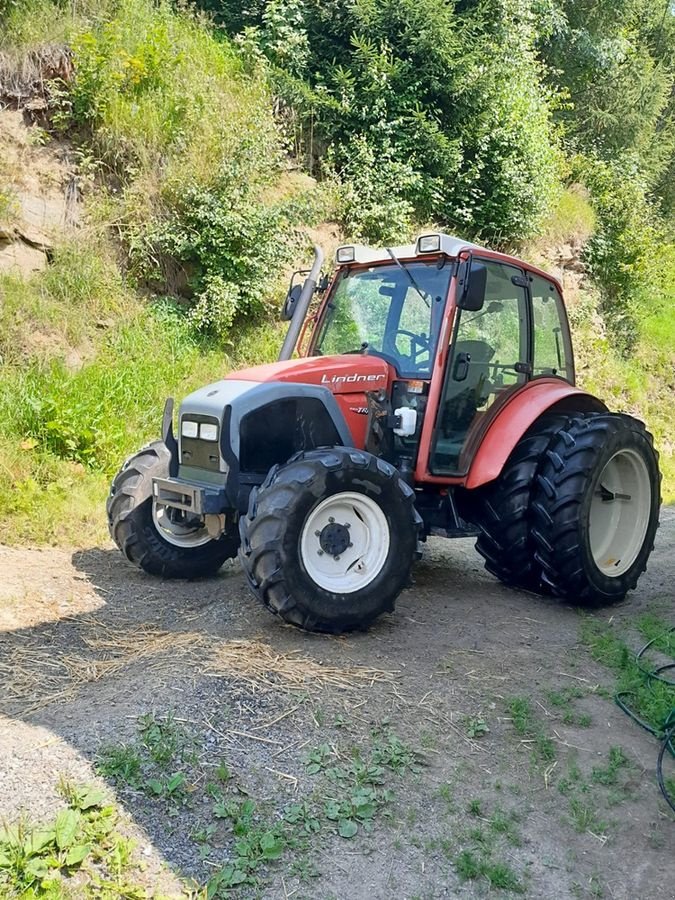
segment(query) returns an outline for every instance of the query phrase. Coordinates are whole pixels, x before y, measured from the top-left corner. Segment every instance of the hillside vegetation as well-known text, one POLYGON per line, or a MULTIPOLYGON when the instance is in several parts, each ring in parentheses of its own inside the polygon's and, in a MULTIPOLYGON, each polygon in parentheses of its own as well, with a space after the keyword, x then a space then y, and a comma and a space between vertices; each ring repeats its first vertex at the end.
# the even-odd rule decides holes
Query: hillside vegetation
POLYGON ((107 483, 125 455, 158 432, 163 400, 219 377, 231 367, 274 358, 282 336, 275 316, 289 269, 306 260, 312 236, 381 242, 406 238, 429 224, 523 254, 558 272, 561 259, 572 258, 575 276, 567 285, 581 382, 616 407, 646 419, 662 452, 666 497, 675 498, 674 448, 675 262, 673 211, 675 24, 668 7, 650 0, 621 4, 520 0, 446 3, 442 0, 288 0, 240 4, 224 0, 205 0, 202 10, 143 0, 89 0, 65 5, 48 0, 0 0, 0 101, 29 115, 24 156, 0 154, 0 233, 10 234, 21 216, 22 185, 31 149, 66 154, 84 212, 77 227, 55 237, 48 266, 36 274, 0 274, 0 541, 88 543, 104 537, 103 506, 107 483))

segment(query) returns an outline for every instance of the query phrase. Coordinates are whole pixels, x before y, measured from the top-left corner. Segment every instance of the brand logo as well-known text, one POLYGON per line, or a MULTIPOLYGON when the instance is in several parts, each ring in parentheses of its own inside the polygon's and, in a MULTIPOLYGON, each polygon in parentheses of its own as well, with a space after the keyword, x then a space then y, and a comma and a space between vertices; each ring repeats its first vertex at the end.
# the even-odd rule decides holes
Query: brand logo
POLYGON ((321 384, 332 384, 336 385, 345 383, 374 382, 387 378, 384 374, 370 374, 366 375, 355 373, 348 375, 333 375, 328 378, 324 372, 321 379, 321 384))

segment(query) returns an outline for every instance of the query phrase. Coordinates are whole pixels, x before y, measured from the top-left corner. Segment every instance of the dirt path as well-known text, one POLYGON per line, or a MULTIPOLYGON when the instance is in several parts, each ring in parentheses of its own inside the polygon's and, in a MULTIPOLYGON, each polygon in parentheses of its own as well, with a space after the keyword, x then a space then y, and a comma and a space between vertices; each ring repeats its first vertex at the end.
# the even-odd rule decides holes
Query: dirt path
MULTIPOLYGON (((262 897, 411 898, 482 896, 498 888, 501 864, 518 879, 510 887, 531 897, 669 898, 675 890, 666 873, 675 855, 675 826, 654 784, 656 741, 629 721, 598 686, 612 689, 612 673, 592 659, 579 637, 585 619, 569 607, 500 586, 484 571, 469 542, 432 540, 395 612, 368 632, 339 639, 308 635, 280 625, 252 599, 235 564, 229 564, 215 580, 165 584, 128 568, 115 550, 101 547, 77 551, 0 549, 0 678, 0 817, 14 820, 25 810, 34 821, 49 818, 62 802, 57 792, 60 777, 91 783, 111 743, 150 748, 148 722, 169 721, 179 739, 170 765, 186 773, 185 793, 153 797, 147 782, 125 782, 110 766, 106 785, 124 810, 146 865, 145 884, 178 894, 178 877, 205 881, 232 853, 231 833, 213 814, 212 774, 223 761, 229 770, 226 796, 252 797, 272 822, 294 801, 325 810, 327 801, 343 802, 355 760, 383 760, 388 796, 371 825, 349 840, 334 835, 331 821, 322 820, 316 836, 310 825, 280 860, 260 869, 257 885, 246 889, 262 897), (625 763, 604 778, 610 747, 621 748, 625 763), (523 724, 513 713, 519 702, 529 708, 523 724), (192 748, 178 759, 180 739, 192 748), (314 750, 315 772, 306 757, 314 750), (408 747, 418 752, 413 766, 408 747)), ((666 509, 649 570, 627 602, 590 618, 630 629, 636 618, 649 611, 673 624, 675 509, 666 509)))

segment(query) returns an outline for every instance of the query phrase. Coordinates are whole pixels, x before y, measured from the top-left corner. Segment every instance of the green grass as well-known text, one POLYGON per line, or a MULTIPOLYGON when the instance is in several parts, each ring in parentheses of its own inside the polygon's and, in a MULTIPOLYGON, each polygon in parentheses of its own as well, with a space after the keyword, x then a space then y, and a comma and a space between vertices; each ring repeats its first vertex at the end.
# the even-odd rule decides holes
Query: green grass
MULTIPOLYGON (((636 653, 651 637, 660 636, 656 646, 669 655, 674 655, 675 648, 670 623, 653 615, 647 615, 637 620, 638 630, 642 633, 640 638, 630 637, 631 645, 626 642, 629 638, 624 627, 616 622, 609 624, 588 618, 583 621, 581 629, 581 639, 595 659, 614 672, 615 678, 615 692, 622 695, 629 708, 660 732, 673 706, 673 689, 668 685, 658 681, 648 679, 636 661, 636 653)), ((642 663, 647 669, 654 668, 648 657, 643 658, 642 663)))
POLYGON ((98 788, 84 785, 63 784, 61 789, 68 804, 46 825, 35 826, 23 821, 0 829, 0 893, 7 897, 44 897, 48 900, 62 900, 75 894, 84 900, 97 897, 140 897, 146 894, 140 883, 140 867, 134 860, 134 844, 118 830, 119 818, 116 809, 98 788))
POLYGON ((472 850, 464 850, 454 859, 454 867, 459 877, 463 880, 472 880, 485 879, 492 888, 510 891, 514 893, 524 893, 524 888, 516 873, 510 865, 501 861, 493 862, 480 856, 472 850))

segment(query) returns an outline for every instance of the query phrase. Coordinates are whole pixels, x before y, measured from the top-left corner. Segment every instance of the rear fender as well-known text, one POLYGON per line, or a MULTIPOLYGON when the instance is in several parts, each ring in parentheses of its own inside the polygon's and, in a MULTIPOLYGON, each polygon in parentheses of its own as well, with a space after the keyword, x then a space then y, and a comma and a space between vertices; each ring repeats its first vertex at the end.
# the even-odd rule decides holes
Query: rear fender
POLYGON ((607 408, 604 403, 592 395, 559 379, 537 379, 526 386, 502 407, 488 428, 474 457, 464 484, 467 489, 476 488, 498 477, 515 446, 537 419, 547 412, 606 412, 607 408))

